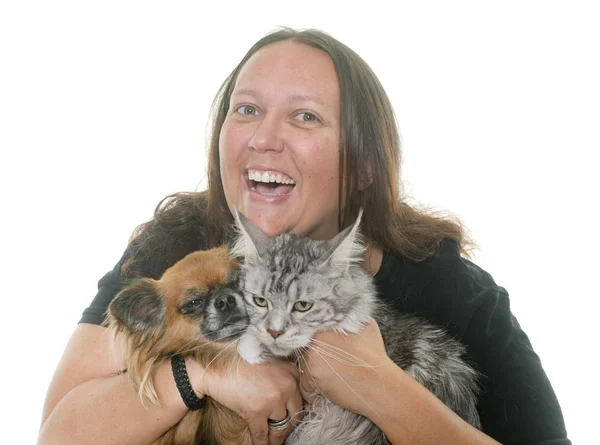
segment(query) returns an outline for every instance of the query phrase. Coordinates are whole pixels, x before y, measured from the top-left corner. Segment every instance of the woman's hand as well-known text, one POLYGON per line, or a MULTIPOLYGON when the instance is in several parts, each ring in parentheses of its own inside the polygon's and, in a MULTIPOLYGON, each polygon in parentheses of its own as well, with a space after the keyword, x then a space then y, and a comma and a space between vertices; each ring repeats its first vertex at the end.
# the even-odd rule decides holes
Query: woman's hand
POLYGON ((374 320, 363 327, 360 333, 346 335, 333 331, 327 331, 319 333, 314 337, 311 345, 300 360, 299 367, 303 372, 300 385, 303 396, 308 401, 314 393, 321 393, 336 404, 352 411, 372 418, 378 403, 370 401, 369 395, 373 393, 374 385, 383 384, 379 373, 390 367, 398 368, 387 355, 378 325, 374 320))
POLYGON ((226 407, 236 412, 239 416, 247 421, 255 445, 280 445, 293 428, 300 420, 300 412, 303 407, 303 403, 298 384, 298 372, 293 363, 274 360, 268 363, 257 365, 251 365, 240 359, 229 372, 211 372, 210 367, 206 372, 202 369, 197 371, 203 375, 201 379, 194 379, 193 373, 197 375, 195 367, 202 368, 197 364, 188 363, 190 378, 194 387, 199 393, 208 395, 226 407), (284 419, 288 413, 292 416, 292 421, 287 429, 280 431, 269 428, 267 419, 277 420, 284 419), (199 384, 193 384, 197 380, 199 384))
POLYGON ((359 334, 345 335, 330 331, 317 334, 312 345, 298 364, 302 370, 300 382, 301 391, 307 401, 316 393, 322 393, 334 403, 369 418, 381 428, 390 442, 394 444, 414 443, 433 444, 499 444, 492 439, 465 422, 424 387, 410 377, 387 356, 378 325, 373 321, 366 325, 359 334), (331 353, 344 358, 342 362, 331 357, 331 353), (350 364, 350 354, 356 358, 350 364), (334 353, 342 349, 346 354, 334 353))

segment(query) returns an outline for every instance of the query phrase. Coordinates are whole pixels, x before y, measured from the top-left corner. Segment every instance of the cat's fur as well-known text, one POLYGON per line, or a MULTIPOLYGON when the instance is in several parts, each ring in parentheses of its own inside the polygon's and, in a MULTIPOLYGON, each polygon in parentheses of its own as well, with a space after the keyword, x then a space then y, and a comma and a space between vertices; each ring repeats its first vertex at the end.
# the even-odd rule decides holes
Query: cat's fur
MULTIPOLYGON (((222 247, 204 251, 193 252, 165 271, 160 280, 142 278, 132 281, 110 303, 107 313, 107 324, 113 336, 122 335, 126 343, 127 372, 144 403, 160 403, 153 386, 153 374, 156 366, 173 355, 191 356, 203 366, 217 369, 221 372, 231 372, 231 367, 240 359, 233 343, 247 326, 248 320, 241 294, 235 288, 234 284, 239 271, 239 263, 229 255, 227 248, 222 247)), ((153 445, 252 445, 252 438, 246 422, 236 414, 208 397, 206 403, 200 410, 188 412, 183 419, 158 439, 153 445)))
MULTIPOLYGON (((250 363, 259 363, 272 356, 298 358, 302 348, 310 348, 313 335, 320 331, 334 329, 344 333, 358 333, 364 323, 375 318, 379 325, 389 357, 409 375, 421 383, 449 407, 473 426, 480 428, 480 419, 476 407, 478 391, 478 373, 465 361, 465 347, 444 331, 417 317, 395 313, 385 308, 377 298, 373 278, 361 267, 363 250, 359 237, 359 220, 330 241, 317 241, 286 234, 273 238, 266 237, 245 215, 238 214, 237 222, 240 234, 232 253, 243 259, 240 281, 246 302, 250 325, 239 341, 238 350, 241 356, 250 363), (307 304, 313 305, 306 311, 307 304)), ((302 422, 287 439, 286 444, 388 444, 387 438, 369 419, 338 407, 322 396, 316 396, 302 422)))

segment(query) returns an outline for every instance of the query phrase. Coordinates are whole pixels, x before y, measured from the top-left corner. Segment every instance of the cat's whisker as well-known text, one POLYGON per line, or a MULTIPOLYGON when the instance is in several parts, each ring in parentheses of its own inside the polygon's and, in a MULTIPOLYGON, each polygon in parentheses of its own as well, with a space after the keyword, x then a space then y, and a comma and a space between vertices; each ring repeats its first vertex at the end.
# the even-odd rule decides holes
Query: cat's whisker
POLYGON ((333 359, 341 363, 350 365, 355 366, 360 366, 360 363, 356 363, 351 361, 345 360, 343 358, 336 355, 325 349, 320 348, 320 347, 315 345, 311 345, 309 349, 319 351, 323 355, 333 359))
MULTIPOLYGON (((232 337, 238 336, 243 331, 239 330, 241 331, 234 332, 228 335, 223 336, 218 338, 214 341, 207 340, 205 343, 199 345, 195 345, 192 347, 185 349, 185 346, 181 348, 173 354, 183 354, 199 350, 205 347, 216 345, 223 345, 224 343, 222 340, 232 337)), ((228 348, 232 343, 236 343, 238 339, 232 342, 227 344, 228 348)), ((189 344, 194 342, 188 342, 189 344)))
POLYGON ((242 359, 240 355, 239 354, 236 356, 237 360, 236 373, 236 377, 239 377, 240 373, 240 367, 242 359))
POLYGON ((295 358, 294 362, 297 368, 298 368, 298 363, 302 357, 301 358, 301 353, 297 350, 293 350, 293 355, 294 353, 295 358))
POLYGON ((204 331, 203 334, 205 337, 216 334, 218 335, 222 332, 224 328, 226 328, 230 326, 238 326, 239 328, 236 332, 236 333, 243 332, 245 331, 248 326, 249 325, 243 325, 241 326, 236 323, 232 323, 230 324, 225 324, 219 329, 217 329, 213 331, 204 331))
POLYGON ((238 332, 246 331, 244 330, 248 327, 247 323, 246 325, 240 325, 237 323, 224 323, 220 328, 215 330, 209 331, 203 331, 203 336, 208 336, 214 334, 220 334, 224 328, 231 326, 239 326, 240 330, 239 328, 238 332))
MULTIPOLYGON (((310 371, 310 366, 309 368, 308 363, 300 351, 294 349, 294 353, 296 357, 295 363, 296 367, 299 371, 301 370, 305 372, 307 371, 311 378, 314 386, 320 390, 317 383, 312 374, 310 371), (303 362, 303 366, 299 366, 299 362, 303 362)), ((299 377, 302 377, 303 372, 301 372, 301 376, 299 377)))
MULTIPOLYGON (((190 340, 180 347, 176 354, 184 354, 208 346, 215 344, 215 341, 210 340, 204 337, 205 342, 201 344, 197 344, 199 339, 195 338, 190 340), (190 347, 187 345, 194 345, 190 347)), ((216 339, 217 341, 228 337, 224 336, 216 339)), ((229 336, 237 334, 233 333, 229 336)), ((218 330, 213 332, 219 332, 218 330)), ((210 333, 205 334, 209 335, 210 333)))
POLYGON ((308 372, 308 376, 309 374, 312 381, 314 387, 317 388, 318 392, 321 392, 321 389, 316 381, 306 360, 303 355, 299 353, 299 360, 303 361, 303 367, 306 373, 307 370, 308 372))
POLYGON ((316 346, 311 344, 309 348, 317 350, 322 353, 332 358, 341 363, 349 366, 366 368, 371 369, 376 373, 380 380, 382 380, 381 374, 376 369, 386 364, 384 363, 377 365, 371 365, 358 357, 343 350, 322 342, 318 342, 323 344, 316 346), (334 353, 338 353, 342 356, 337 355, 334 353), (333 348, 333 352, 332 354, 331 348, 333 348), (340 354, 344 353, 345 355, 340 354))
POLYGON ((361 359, 345 351, 330 346, 330 345, 323 343, 314 342, 314 344, 311 342, 310 348, 319 348, 320 351, 325 352, 333 358, 337 358, 338 360, 347 362, 351 364, 359 365, 364 363, 361 359))
POLYGON ((385 365, 384 363, 377 365, 371 365, 366 362, 358 357, 348 352, 343 349, 336 347, 327 343, 313 338, 311 341, 311 345, 313 343, 333 354, 337 354, 341 357, 347 357, 349 361, 351 359, 356 360, 356 366, 362 366, 372 368, 376 368, 385 365))
POLYGON ((340 350, 328 348, 326 344, 322 345, 310 345, 310 348, 317 350, 331 358, 339 362, 352 366, 370 368, 375 368, 381 365, 371 365, 366 362, 355 355, 340 350), (341 353, 345 352, 345 354, 341 353))
POLYGON ((182 351, 186 351, 186 348, 190 345, 195 345, 196 343, 196 339, 191 339, 186 342, 179 348, 180 350, 179 354, 182 351))
POLYGON ((227 346, 217 353, 209 363, 205 366, 205 370, 209 370, 208 369, 213 362, 222 354, 233 345, 237 343, 236 342, 232 342, 228 344, 227 345, 227 346))
MULTIPOLYGON (((357 361, 343 360, 339 358, 334 355, 328 355, 329 356, 339 362, 346 365, 356 367, 360 367, 370 369, 374 371, 383 385, 383 379, 381 375, 378 371, 377 368, 385 364, 375 365, 371 365, 359 358, 351 354, 347 353, 349 357, 353 358, 357 361)), ((311 349, 315 349, 317 351, 327 355, 327 353, 327 352, 323 350, 318 346, 311 345, 311 349)), ((344 352, 346 351, 340 350, 344 352)))

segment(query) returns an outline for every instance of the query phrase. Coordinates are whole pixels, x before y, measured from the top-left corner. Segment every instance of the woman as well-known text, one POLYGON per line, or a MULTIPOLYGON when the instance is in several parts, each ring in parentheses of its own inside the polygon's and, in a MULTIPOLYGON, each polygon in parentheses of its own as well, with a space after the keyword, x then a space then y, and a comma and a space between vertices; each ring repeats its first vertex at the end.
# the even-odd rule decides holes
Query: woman
POLYGON ((319 387, 333 402, 371 418, 394 443, 537 443, 568 444, 559 404, 529 341, 510 312, 508 295, 483 271, 459 255, 467 245, 459 224, 423 214, 402 202, 398 173, 400 165, 399 139, 391 106, 378 80, 363 60, 348 48, 322 32, 283 30, 271 34, 257 42, 225 81, 215 102, 206 192, 173 196, 158 207, 154 220, 140 227, 118 265, 99 282, 99 292, 70 340, 50 386, 44 408, 40 444, 55 443, 150 444, 188 412, 175 385, 169 363, 162 364, 155 377, 161 407, 143 407, 126 376, 117 374, 124 361, 116 364, 109 352, 105 328, 100 326, 107 306, 126 278, 136 276, 159 277, 164 270, 191 251, 216 246, 231 239, 232 210, 235 206, 270 236, 285 232, 328 240, 355 219, 359 208, 364 208, 362 231, 368 244, 364 265, 375 277, 381 296, 399 310, 415 313, 447 328, 466 345, 474 364, 485 376, 479 409, 484 432, 470 427, 387 358, 377 325, 368 325, 360 335, 344 336, 329 332, 320 334, 320 339, 354 354, 369 363, 386 364, 377 370, 384 384, 372 384, 373 374, 363 368, 349 367, 307 355, 307 371, 301 375, 289 363, 273 362, 257 366, 243 365, 236 379, 206 371, 189 359, 186 366, 193 388, 200 397, 208 395, 236 412, 248 422, 256 444, 281 444, 292 425, 283 431, 269 427, 268 420, 294 417, 302 408, 301 392, 319 387))

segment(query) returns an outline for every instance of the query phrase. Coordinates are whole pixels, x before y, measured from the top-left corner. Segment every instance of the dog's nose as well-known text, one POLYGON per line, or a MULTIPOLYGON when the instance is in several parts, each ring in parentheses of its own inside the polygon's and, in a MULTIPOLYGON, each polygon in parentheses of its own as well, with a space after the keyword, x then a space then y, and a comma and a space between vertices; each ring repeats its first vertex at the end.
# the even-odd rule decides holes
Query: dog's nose
POLYGON ((281 331, 275 330, 267 329, 267 332, 275 339, 277 338, 285 332, 285 330, 281 331))
POLYGON ((215 301, 214 305, 216 309, 222 312, 227 312, 232 310, 236 305, 236 300, 234 296, 226 294, 218 297, 215 301))

